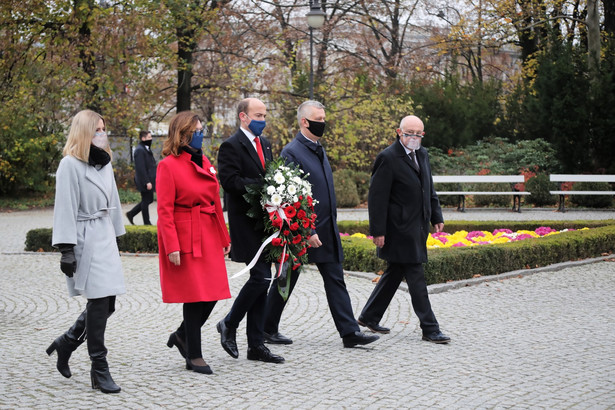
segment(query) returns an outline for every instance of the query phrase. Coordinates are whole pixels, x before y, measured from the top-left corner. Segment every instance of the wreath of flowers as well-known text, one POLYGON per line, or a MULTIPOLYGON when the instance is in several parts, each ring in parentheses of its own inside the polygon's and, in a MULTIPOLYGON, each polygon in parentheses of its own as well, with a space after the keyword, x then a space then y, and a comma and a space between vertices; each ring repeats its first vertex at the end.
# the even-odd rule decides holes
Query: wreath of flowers
POLYGON ((244 197, 252 206, 246 215, 258 219, 263 218, 266 234, 279 233, 265 249, 268 253, 268 259, 276 264, 279 292, 285 300, 288 296, 291 273, 307 262, 307 251, 309 247, 308 241, 315 226, 316 214, 313 207, 317 202, 312 196, 312 186, 303 170, 297 165, 292 163, 286 164, 283 158, 266 163, 266 169, 263 185, 248 185, 244 197))

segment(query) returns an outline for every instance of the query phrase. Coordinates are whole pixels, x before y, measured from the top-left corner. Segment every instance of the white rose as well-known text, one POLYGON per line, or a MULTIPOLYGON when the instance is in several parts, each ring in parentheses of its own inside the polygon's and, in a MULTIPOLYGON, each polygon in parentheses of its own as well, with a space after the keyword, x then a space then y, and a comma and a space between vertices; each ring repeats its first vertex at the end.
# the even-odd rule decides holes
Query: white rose
POLYGON ((282 198, 279 194, 275 193, 277 194, 273 194, 271 198, 272 204, 272 205, 277 206, 279 206, 282 202, 282 198))
POLYGON ((276 174, 274 176, 274 180, 277 184, 281 184, 285 182, 285 179, 281 172, 276 172, 276 174))

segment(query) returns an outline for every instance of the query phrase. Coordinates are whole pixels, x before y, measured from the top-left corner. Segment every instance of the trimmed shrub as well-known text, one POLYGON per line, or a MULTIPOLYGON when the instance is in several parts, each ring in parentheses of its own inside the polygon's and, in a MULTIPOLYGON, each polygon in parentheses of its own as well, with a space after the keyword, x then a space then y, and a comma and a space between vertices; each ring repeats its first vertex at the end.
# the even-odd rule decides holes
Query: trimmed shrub
POLYGON ((354 180, 352 171, 348 170, 338 170, 333 173, 334 184, 337 202, 337 206, 341 208, 349 208, 356 207, 360 202, 356 184, 354 180))
POLYGON ((531 204, 538 206, 555 205, 557 200, 556 196, 549 193, 549 191, 558 189, 556 183, 550 181, 548 174, 537 174, 536 176, 529 178, 525 185, 526 191, 532 192, 530 196, 525 196, 526 201, 531 204))
MULTIPOLYGON (((600 208, 610 208, 613 204, 613 195, 570 195, 569 197, 571 202, 576 205, 581 207, 600 208)), ((612 191, 610 184, 606 182, 577 182, 573 184, 572 190, 581 191, 612 191)))
MULTIPOLYGON (((514 270, 537 267, 555 263, 597 256, 615 251, 615 227, 612 220, 608 221, 516 221, 512 222, 492 221, 455 221, 461 225, 449 224, 447 231, 466 230, 484 230, 491 231, 498 228, 507 228, 513 230, 527 229, 531 230, 543 226, 549 226, 555 229, 589 227, 591 230, 566 232, 560 234, 503 244, 483 245, 479 246, 428 250, 429 260, 425 267, 427 284, 472 278, 476 275, 486 276, 514 270)), ((376 256, 376 248, 370 239, 362 238, 341 237, 345 257, 343 268, 349 271, 377 272, 386 268, 386 262, 376 256)), ((127 233, 117 241, 122 252, 157 252, 156 226, 126 226, 127 233)), ((26 251, 53 251, 51 244, 51 228, 29 230, 26 239, 26 251)), ((340 224, 340 231, 359 230, 367 230, 367 221, 344 221, 340 224)))
POLYGON ((371 177, 369 173, 360 171, 355 171, 352 175, 353 180, 355 183, 357 190, 360 202, 362 203, 367 202, 368 196, 371 177))

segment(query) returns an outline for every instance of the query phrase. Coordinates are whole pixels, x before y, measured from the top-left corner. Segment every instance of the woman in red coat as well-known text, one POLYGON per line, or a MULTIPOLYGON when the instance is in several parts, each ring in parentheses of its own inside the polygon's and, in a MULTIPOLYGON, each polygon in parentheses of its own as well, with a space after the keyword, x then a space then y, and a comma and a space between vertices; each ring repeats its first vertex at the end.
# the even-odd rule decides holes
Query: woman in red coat
POLYGON ((214 168, 202 152, 203 128, 198 116, 188 111, 177 114, 170 122, 168 138, 164 143, 162 154, 166 157, 158 165, 156 183, 157 188, 158 232, 160 276, 163 303, 183 303, 183 321, 178 330, 170 335, 167 345, 171 347, 176 346, 186 361, 186 369, 211 375, 211 369, 203 359, 201 349, 201 329, 218 300, 230 298, 230 293, 224 256, 230 252, 230 239, 225 223, 219 195, 219 186, 214 168))

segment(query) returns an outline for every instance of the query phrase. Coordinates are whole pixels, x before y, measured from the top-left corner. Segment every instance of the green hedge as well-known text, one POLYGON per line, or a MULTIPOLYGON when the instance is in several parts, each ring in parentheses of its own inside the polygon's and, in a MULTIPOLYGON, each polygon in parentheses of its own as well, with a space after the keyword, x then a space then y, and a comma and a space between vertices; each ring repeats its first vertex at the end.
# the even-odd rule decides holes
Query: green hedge
MULTIPOLYGON (((487 276, 514 270, 544 266, 555 263, 598 256, 604 253, 613 253, 615 249, 615 220, 599 221, 456 221, 447 225, 447 232, 481 230, 493 231, 500 228, 533 230, 541 226, 548 226, 557 230, 586 227, 592 228, 584 231, 572 231, 541 238, 528 239, 512 243, 429 250, 429 261, 426 265, 426 277, 428 284, 443 283, 452 280, 469 279, 476 275, 487 276)), ((341 237, 345 256, 344 269, 352 271, 377 272, 386 268, 386 262, 376 256, 376 249, 371 240, 364 238, 341 237)), ((146 226, 126 226, 127 234, 120 237, 118 242, 121 251, 135 253, 157 253, 156 227, 146 226)), ((51 244, 51 228, 29 230, 26 239, 26 251, 53 251, 51 244)), ((340 231, 349 233, 364 232, 367 227, 367 221, 344 221, 339 223, 340 231)))
MULTIPOLYGON (((514 231, 521 230, 534 230, 542 226, 546 226, 558 230, 587 227, 592 228, 615 224, 615 220, 594 220, 590 221, 582 220, 556 221, 552 220, 534 221, 467 221, 456 220, 445 222, 444 230, 449 233, 463 230, 468 231, 487 231, 492 232, 496 229, 506 228, 514 231)), ((358 233, 369 235, 369 225, 368 221, 338 221, 339 232, 351 234, 358 233)))
MULTIPOLYGON (((470 279, 476 275, 485 276, 526 268, 533 268, 566 261, 599 256, 604 253, 613 253, 615 249, 615 224, 582 231, 572 231, 546 237, 529 239, 511 243, 428 250, 429 260, 425 267, 427 284, 442 283, 452 280, 470 279)), ((377 272, 386 268, 386 262, 377 257, 375 245, 369 239, 344 237, 342 241, 345 254, 344 269, 354 271, 377 272)), ((499 225, 512 229, 506 224, 500 221, 499 225)), ((581 225, 591 225, 588 221, 581 225)))

